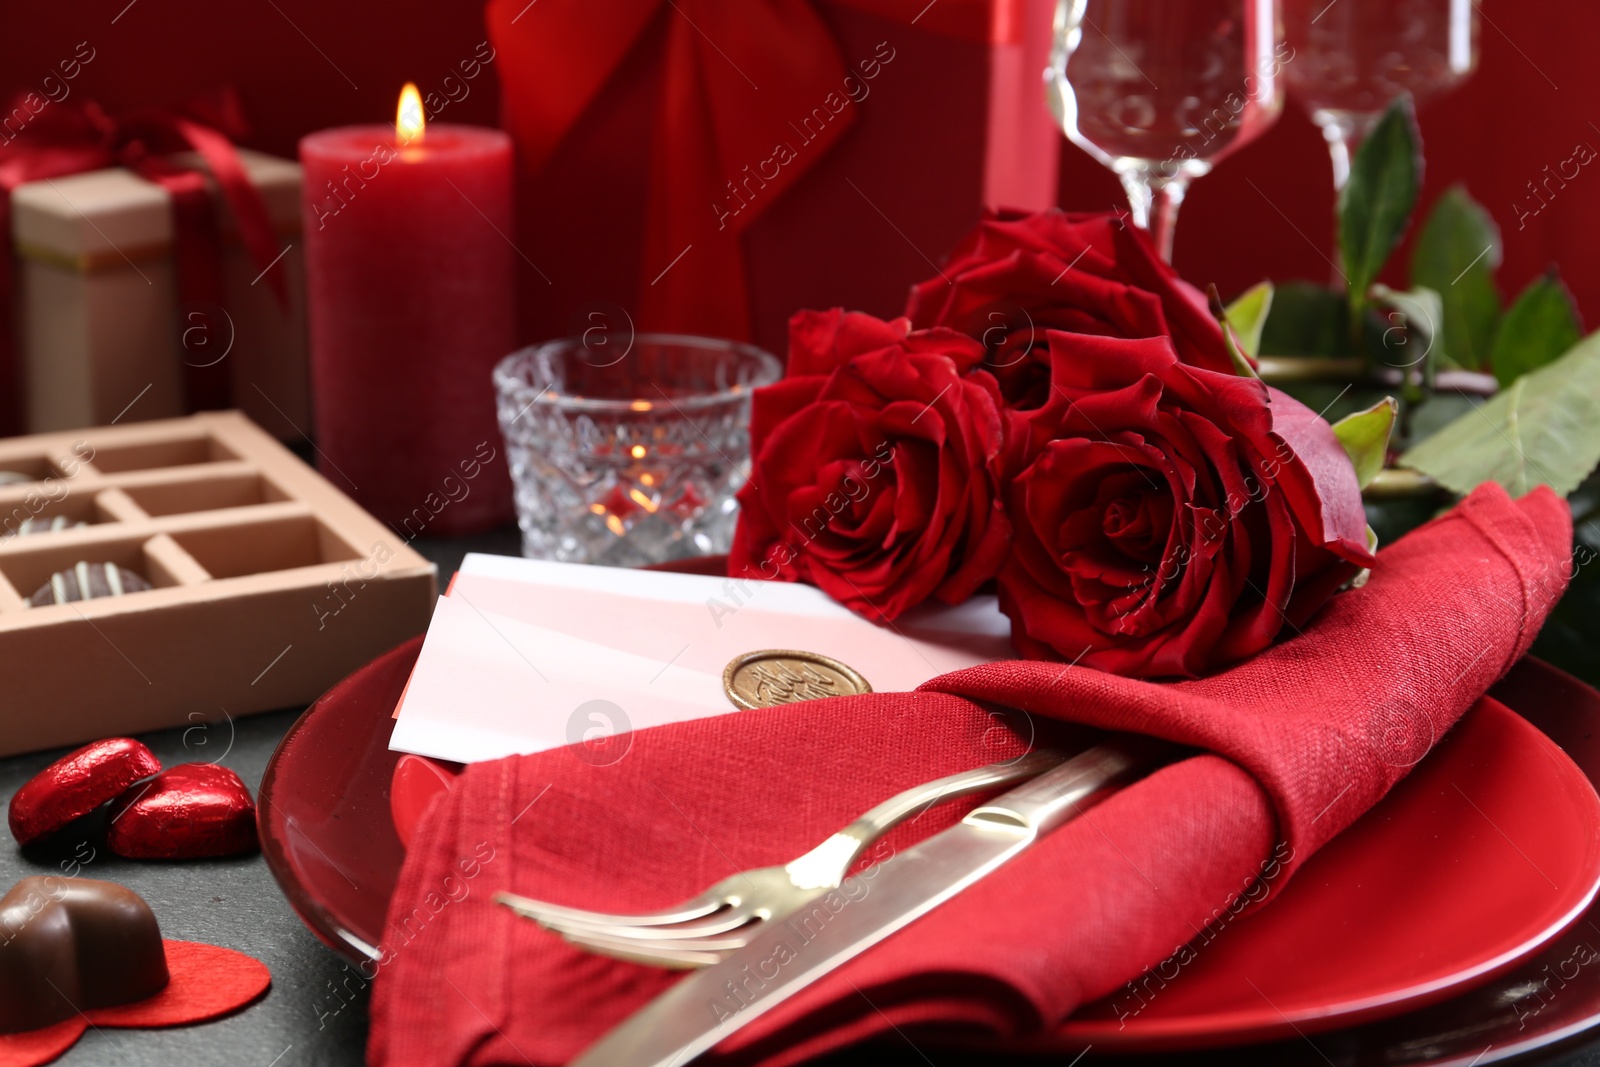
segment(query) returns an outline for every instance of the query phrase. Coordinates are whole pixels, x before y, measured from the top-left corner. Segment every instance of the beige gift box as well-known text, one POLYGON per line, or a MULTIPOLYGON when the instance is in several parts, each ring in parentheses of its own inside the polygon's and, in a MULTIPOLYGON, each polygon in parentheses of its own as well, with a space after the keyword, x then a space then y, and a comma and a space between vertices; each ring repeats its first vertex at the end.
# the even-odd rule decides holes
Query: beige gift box
MULTIPOLYGON (((172 259, 173 227, 168 194, 160 187, 121 167, 22 184, 12 192, 12 241, 19 261, 15 294, 20 369, 25 379, 25 425, 31 433, 81 426, 167 418, 184 414, 183 363, 208 364, 221 352, 231 366, 233 403, 281 440, 303 439, 310 426, 303 262, 300 236, 300 167, 297 163, 247 150, 238 150, 245 169, 263 197, 284 254, 270 269, 284 272, 290 299, 286 315, 261 270, 241 246, 220 191, 215 197, 223 216, 226 315, 191 316, 192 309, 180 309, 172 259)), ((177 157, 199 166, 198 155, 177 157)))
POLYGON ((233 716, 307 704, 361 664, 426 629, 436 600, 435 566, 239 412, 207 412, 185 418, 0 439, 0 664, 6 665, 5 698, 0 704, 0 756, 167 727, 208 725, 219 746, 233 716), (77 562, 115 564, 143 577, 153 588, 121 595, 35 607, 29 597, 77 562), (58 518, 67 528, 48 530, 58 518))

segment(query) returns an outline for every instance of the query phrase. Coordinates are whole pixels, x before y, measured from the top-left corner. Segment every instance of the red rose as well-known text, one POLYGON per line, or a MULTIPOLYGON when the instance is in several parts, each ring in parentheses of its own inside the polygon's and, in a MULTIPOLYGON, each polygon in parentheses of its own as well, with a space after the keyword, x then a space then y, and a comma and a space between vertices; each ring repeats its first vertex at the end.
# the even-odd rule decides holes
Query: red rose
POLYGON ((1066 214, 1053 209, 1033 214, 1014 212, 991 213, 954 250, 940 275, 913 287, 906 312, 915 328, 950 327, 982 341, 989 352, 985 366, 995 374, 1009 405, 1030 410, 1043 404, 1048 387, 1047 330, 1126 338, 1167 337, 1182 363, 1230 374, 1232 365, 1219 328, 1201 294, 1185 283, 1156 255, 1146 235, 1112 214, 1066 214))
POLYGON ((904 318, 891 322, 837 310, 799 313, 791 320, 788 370, 785 379, 755 392, 751 426, 753 466, 751 479, 737 495, 742 508, 730 556, 730 573, 738 576, 810 581, 836 600, 875 620, 890 620, 932 595, 952 604, 966 598, 998 569, 1008 541, 1008 526, 998 487, 1002 434, 999 391, 991 375, 975 368, 985 356, 981 344, 947 329, 912 333, 904 318))
POLYGON ((1014 546, 999 576, 1000 604, 1013 623, 1013 645, 1030 658, 1058 656, 1110 672, 1138 677, 1195 676, 1248 657, 1304 623, 1359 566, 1375 562, 1365 542, 1365 519, 1354 469, 1326 422, 1291 398, 1256 379, 1184 365, 1167 338, 1121 339, 1050 332, 1048 342, 1052 387, 1044 407, 1016 418, 1008 451, 1013 478, 1008 495, 1014 546))

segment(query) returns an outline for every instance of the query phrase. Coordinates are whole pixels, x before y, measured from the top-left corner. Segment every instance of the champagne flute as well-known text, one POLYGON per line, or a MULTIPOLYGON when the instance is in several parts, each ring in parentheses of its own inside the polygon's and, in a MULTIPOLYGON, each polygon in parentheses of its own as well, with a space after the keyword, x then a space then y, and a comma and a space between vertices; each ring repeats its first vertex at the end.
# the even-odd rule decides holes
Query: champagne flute
POLYGON ((1290 90, 1321 129, 1330 149, 1336 189, 1347 182, 1353 152, 1394 98, 1408 91, 1418 104, 1455 87, 1474 71, 1477 59, 1478 20, 1474 0, 1295 0, 1284 0, 1285 37, 1293 52, 1283 71, 1290 90))
POLYGON ((1275 121, 1282 108, 1281 72, 1285 59, 1278 0, 1059 0, 1055 15, 1051 63, 1045 74, 1047 101, 1067 136, 1122 179, 1136 224, 1150 232, 1162 258, 1170 261, 1175 218, 1191 180, 1207 173, 1218 161, 1256 138, 1275 121))

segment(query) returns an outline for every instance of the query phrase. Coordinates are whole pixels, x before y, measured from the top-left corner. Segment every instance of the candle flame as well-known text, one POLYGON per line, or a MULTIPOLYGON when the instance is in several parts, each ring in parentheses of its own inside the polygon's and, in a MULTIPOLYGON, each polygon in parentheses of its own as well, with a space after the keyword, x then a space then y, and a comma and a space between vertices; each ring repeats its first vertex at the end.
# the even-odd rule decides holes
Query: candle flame
POLYGON ((399 98, 396 119, 396 138, 402 144, 419 142, 423 139, 425 127, 425 117, 420 94, 415 84, 408 82, 403 88, 399 98))

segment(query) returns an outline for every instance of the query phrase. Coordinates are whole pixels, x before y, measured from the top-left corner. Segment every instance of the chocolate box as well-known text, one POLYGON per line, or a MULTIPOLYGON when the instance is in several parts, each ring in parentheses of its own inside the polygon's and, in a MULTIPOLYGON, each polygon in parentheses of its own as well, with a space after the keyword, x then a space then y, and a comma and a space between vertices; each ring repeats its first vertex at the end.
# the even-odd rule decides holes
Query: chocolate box
POLYGON ((12 192, 12 238, 18 261, 15 300, 20 365, 25 388, 25 427, 32 432, 63 430, 78 426, 165 418, 184 414, 183 379, 185 359, 202 366, 219 357, 230 361, 233 403, 282 440, 305 438, 310 420, 299 202, 301 172, 297 163, 242 149, 240 161, 263 198, 285 254, 271 269, 285 272, 289 297, 287 313, 238 241, 224 209, 225 311, 180 308, 172 261, 172 215, 166 191, 124 168, 113 168, 22 184, 12 192))
POLYGON ((224 721, 240 715, 307 704, 356 667, 426 628, 436 597, 435 567, 239 412, 216 412, 175 419, 0 440, 0 658, 6 696, 0 716, 0 756, 166 727, 206 724, 220 747, 224 721), (36 590, 79 562, 115 564, 143 576, 154 588, 117 596, 39 607, 27 601, 36 590), (20 532, 23 522, 62 517, 68 526, 53 532, 20 532))

